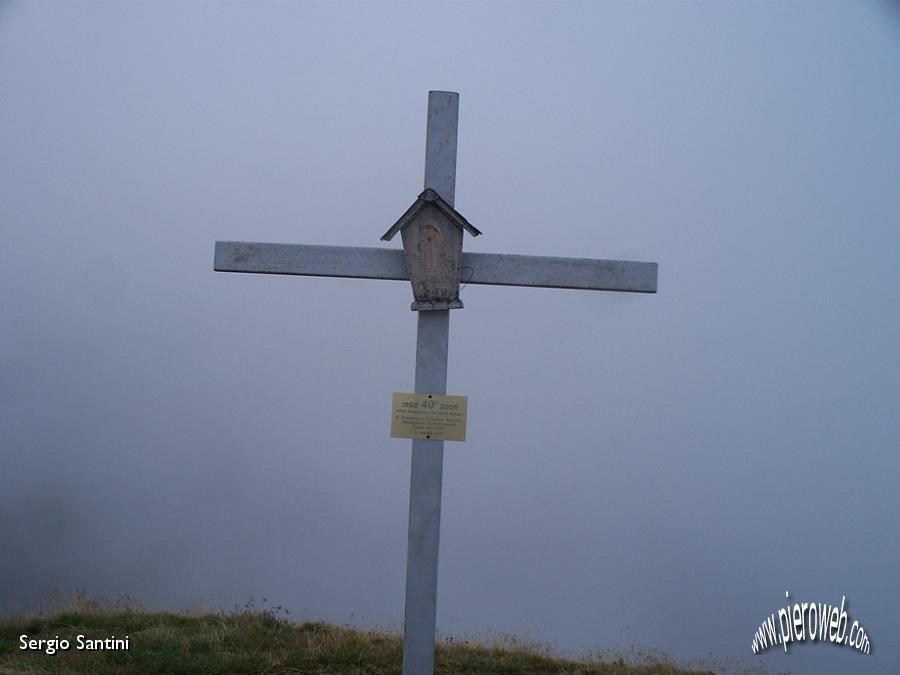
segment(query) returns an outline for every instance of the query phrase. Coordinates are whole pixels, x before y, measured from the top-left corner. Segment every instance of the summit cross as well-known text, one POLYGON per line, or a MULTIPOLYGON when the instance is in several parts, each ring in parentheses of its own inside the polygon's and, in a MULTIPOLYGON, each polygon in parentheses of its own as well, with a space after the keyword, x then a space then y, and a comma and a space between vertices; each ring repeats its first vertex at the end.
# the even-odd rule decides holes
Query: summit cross
MULTIPOLYGON (((412 281, 415 300, 411 308, 418 311, 415 393, 446 395, 450 310, 463 307, 458 297, 460 269, 466 270, 465 284, 478 284, 655 293, 657 288, 657 263, 516 255, 466 253, 462 251, 462 230, 474 235, 481 234, 454 210, 459 98, 456 92, 431 91, 428 95, 424 192, 382 239, 388 239, 402 229, 404 249, 216 241, 214 265, 215 271, 412 281)), ((412 445, 402 675, 425 675, 433 673, 436 612, 437 580, 444 440, 412 439, 412 445)))

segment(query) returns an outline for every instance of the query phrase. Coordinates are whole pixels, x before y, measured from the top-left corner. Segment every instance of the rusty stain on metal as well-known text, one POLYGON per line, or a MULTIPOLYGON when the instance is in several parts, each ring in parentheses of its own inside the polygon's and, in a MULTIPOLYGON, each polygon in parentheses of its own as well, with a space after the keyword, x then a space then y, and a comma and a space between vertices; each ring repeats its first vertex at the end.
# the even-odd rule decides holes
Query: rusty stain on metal
POLYGON ((421 237, 419 243, 419 253, 423 259, 426 271, 431 274, 437 273, 440 265, 440 261, 446 259, 443 255, 444 239, 439 230, 431 224, 423 223, 420 226, 421 237))
POLYGON ((243 263, 248 261, 254 254, 251 246, 243 248, 238 248, 233 251, 232 260, 235 263, 243 263))

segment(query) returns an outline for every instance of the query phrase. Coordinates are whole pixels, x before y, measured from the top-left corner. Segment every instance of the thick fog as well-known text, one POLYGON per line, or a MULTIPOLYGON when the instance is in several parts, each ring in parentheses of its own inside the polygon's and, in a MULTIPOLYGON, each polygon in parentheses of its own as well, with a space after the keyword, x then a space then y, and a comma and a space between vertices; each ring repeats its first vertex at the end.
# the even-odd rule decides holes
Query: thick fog
POLYGON ((294 617, 399 629, 403 614, 410 441, 389 438, 391 392, 412 390, 416 326, 408 283, 213 272, 214 240, 399 247, 378 240, 422 189, 426 92, 437 88, 461 93, 456 208, 485 235, 465 242, 468 251, 657 261, 658 295, 471 286, 461 290, 465 308, 451 312, 448 392, 470 397, 467 441, 446 444, 437 621, 442 634, 512 633, 574 653, 593 648, 652 647, 684 660, 715 657, 799 672, 900 673, 900 496, 900 226, 900 11, 878 3, 398 3, 46 3, 0 4, 0 605, 34 608, 56 591, 133 597, 152 609, 228 609, 249 603, 287 606, 294 617), (871 654, 811 641, 752 655, 751 641, 762 620, 793 602, 841 603, 871 639, 871 654))

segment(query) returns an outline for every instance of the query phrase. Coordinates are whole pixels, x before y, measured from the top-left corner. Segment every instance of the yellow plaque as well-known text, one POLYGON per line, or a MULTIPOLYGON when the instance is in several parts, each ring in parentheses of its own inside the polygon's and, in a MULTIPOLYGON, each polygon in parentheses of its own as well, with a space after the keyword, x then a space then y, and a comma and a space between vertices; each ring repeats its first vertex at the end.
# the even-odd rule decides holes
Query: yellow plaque
POLYGON ((392 412, 391 433, 392 437, 434 440, 464 441, 466 429, 467 397, 432 394, 398 393, 394 392, 392 402, 392 412))

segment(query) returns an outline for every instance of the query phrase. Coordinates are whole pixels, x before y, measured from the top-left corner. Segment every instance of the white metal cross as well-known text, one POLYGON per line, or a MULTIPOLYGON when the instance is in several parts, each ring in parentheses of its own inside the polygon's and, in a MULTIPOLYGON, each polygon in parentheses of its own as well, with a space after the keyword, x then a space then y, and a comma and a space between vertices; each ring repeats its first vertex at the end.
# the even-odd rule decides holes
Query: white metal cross
MULTIPOLYGON (((439 538, 443 457, 443 441, 413 439, 412 445, 403 656, 403 675, 425 675, 433 672, 439 538)), ((534 256, 463 253, 460 266, 467 271, 464 283, 656 293, 657 263, 534 256)), ((398 280, 409 280, 404 252, 396 249, 322 246, 218 241, 215 246, 215 271, 398 280)), ((431 91, 428 97, 424 188, 434 190, 452 208, 455 195, 458 104, 458 93, 431 91)), ((415 393, 446 394, 449 310, 419 311, 415 379, 415 393)))

